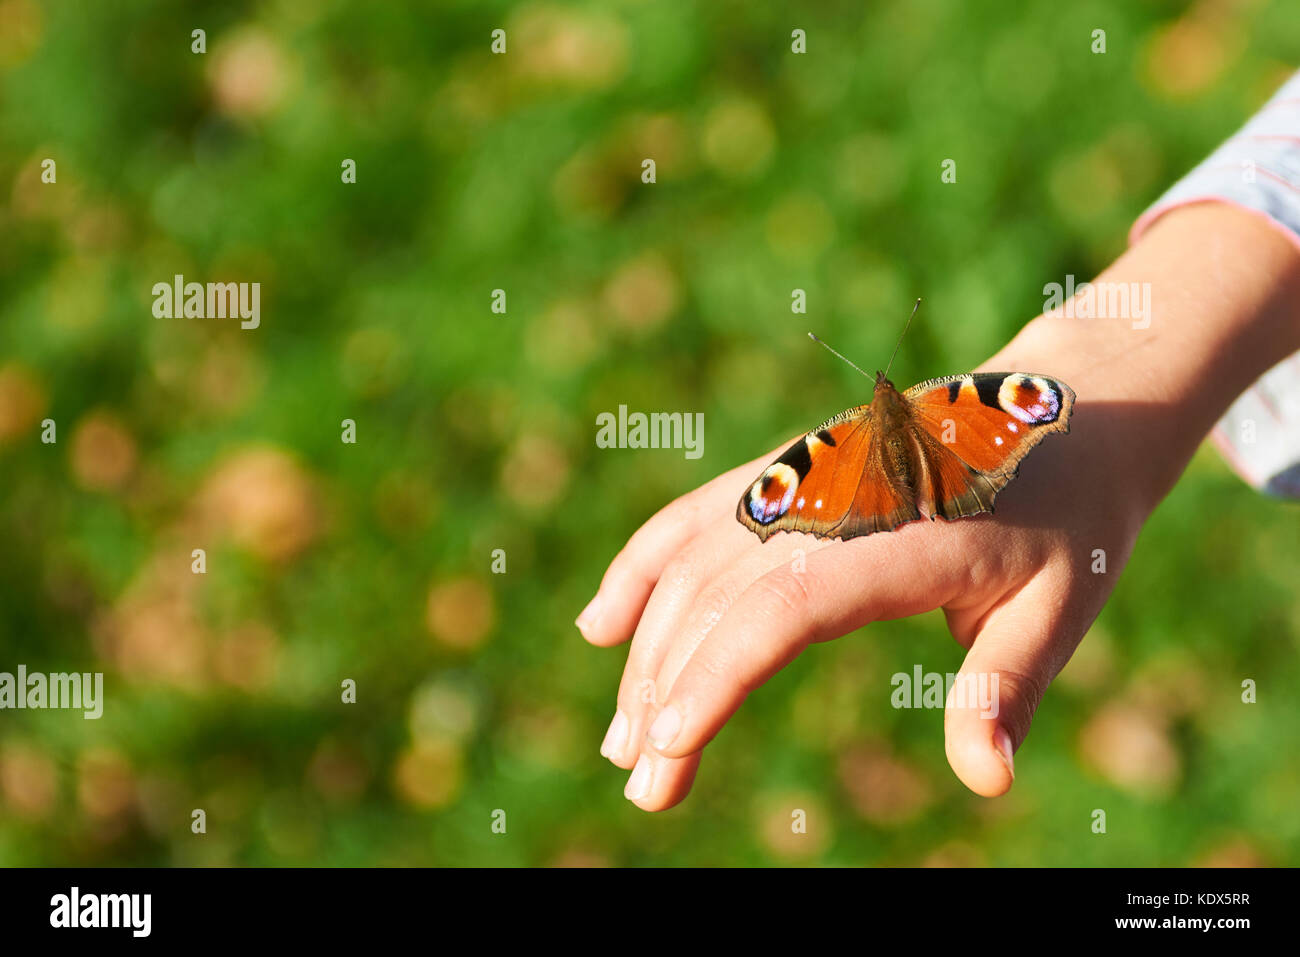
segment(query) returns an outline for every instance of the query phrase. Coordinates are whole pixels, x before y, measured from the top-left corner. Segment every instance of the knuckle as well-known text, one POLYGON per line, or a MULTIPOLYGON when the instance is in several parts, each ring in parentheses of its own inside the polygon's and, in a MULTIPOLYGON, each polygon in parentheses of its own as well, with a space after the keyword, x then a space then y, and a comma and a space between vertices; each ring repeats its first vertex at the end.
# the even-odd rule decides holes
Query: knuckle
POLYGON ((1020 672, 998 669, 998 694, 1001 709, 1008 717, 1014 743, 1018 744, 1027 735, 1030 724, 1045 694, 1049 682, 1042 677, 1020 672))
POLYGON ((684 589, 691 588, 700 576, 700 567, 698 562, 693 558, 689 552, 681 552, 668 561, 660 577, 659 583, 662 587, 670 589, 684 589))
POLYGON ((660 579, 667 587, 689 589, 693 592, 699 588, 709 571, 708 561, 701 544, 694 541, 679 549, 666 563, 660 579))
POLYGON ((700 673, 714 683, 725 681, 733 677, 732 670, 729 663, 712 654, 704 654, 697 657, 697 666, 700 673))
POLYGON ((715 582, 704 587, 697 597, 691 616, 695 629, 706 634, 716 625, 732 606, 734 599, 733 591, 721 583, 715 582))
POLYGON ((692 658, 693 682, 706 684, 714 690, 713 699, 731 702, 730 707, 734 709, 751 693, 763 684, 767 670, 762 656, 745 641, 724 648, 705 645, 692 658))
POLYGON ((763 604, 772 606, 776 611, 785 612, 801 617, 809 611, 811 598, 805 576, 796 574, 785 569, 768 573, 755 584, 759 599, 763 604))

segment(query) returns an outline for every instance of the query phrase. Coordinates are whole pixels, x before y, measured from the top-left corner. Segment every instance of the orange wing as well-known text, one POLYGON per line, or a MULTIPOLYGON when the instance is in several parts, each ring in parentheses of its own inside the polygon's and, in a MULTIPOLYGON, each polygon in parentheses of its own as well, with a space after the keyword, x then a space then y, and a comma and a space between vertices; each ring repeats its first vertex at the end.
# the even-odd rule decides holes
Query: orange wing
POLYGON ((904 392, 912 411, 914 438, 922 453, 922 464, 929 476, 930 499, 928 512, 948 519, 992 511, 995 494, 1013 480, 1024 457, 1050 433, 1067 433, 1076 395, 1066 384, 1046 376, 1022 373, 980 373, 929 380, 904 392))
POLYGON ((870 405, 844 411, 796 441, 749 486, 738 505, 737 519, 764 540, 779 531, 805 531, 824 538, 848 538, 893 528, 920 517, 910 495, 889 481, 883 465, 880 438, 872 422, 870 405))

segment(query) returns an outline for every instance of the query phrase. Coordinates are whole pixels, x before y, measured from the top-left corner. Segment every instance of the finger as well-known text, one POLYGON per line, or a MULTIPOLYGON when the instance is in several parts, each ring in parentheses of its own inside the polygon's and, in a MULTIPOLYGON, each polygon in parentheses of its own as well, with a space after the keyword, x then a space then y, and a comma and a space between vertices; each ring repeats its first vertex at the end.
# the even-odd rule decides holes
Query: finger
MULTIPOLYGON (((701 571, 692 578, 689 572, 665 573, 649 603, 637 631, 620 690, 620 715, 615 716, 621 746, 612 743, 608 757, 620 766, 630 767, 644 748, 645 731, 663 703, 671 684, 664 673, 675 676, 692 650, 721 621, 741 594, 757 579, 786 563, 798 568, 809 553, 830 546, 830 542, 803 535, 781 536, 763 545, 746 528, 729 519, 699 540, 710 544, 690 550, 712 556, 698 563, 686 561, 684 570, 694 566, 701 571)), ((676 558, 671 568, 680 567, 676 558)))
POLYGON ((618 691, 618 706, 600 751, 619 767, 632 768, 640 752, 649 714, 657 705, 658 690, 656 681, 666 651, 682 630, 683 624, 701 594, 716 591, 711 581, 722 570, 730 568, 741 553, 758 548, 756 539, 742 526, 729 517, 718 521, 671 560, 657 583, 637 625, 618 691))
POLYGON ((988 797, 999 796, 1011 788, 1015 775, 1014 754, 1024 740, 1047 687, 1067 661, 1090 621, 1080 625, 1062 597, 1067 593, 1057 576, 1045 573, 1034 578, 1014 596, 993 609, 981 626, 949 693, 945 711, 945 751, 955 774, 975 793, 988 797))
POLYGON ((934 554, 936 537, 949 537, 941 529, 912 527, 893 532, 888 539, 862 538, 809 551, 802 562, 783 561, 744 589, 725 616, 706 634, 687 635, 669 654, 658 680, 666 690, 664 707, 658 711, 646 734, 648 746, 664 756, 681 757, 699 750, 712 739, 751 692, 813 642, 836 637, 872 621, 916 614, 945 603, 961 586, 960 563, 952 559, 933 564, 924 559, 922 542, 934 554), (918 573, 930 566, 929 574, 918 573))
POLYGON ((632 634, 655 585, 669 561, 718 515, 730 515, 744 491, 745 482, 753 477, 762 466, 763 459, 757 459, 729 471, 664 507, 636 532, 610 564, 595 595, 579 615, 575 623, 585 639, 598 646, 611 646, 627 640, 632 634))
POLYGON ((639 756, 625 787, 624 796, 644 810, 651 811, 665 810, 674 806, 684 799, 692 787, 702 754, 697 753, 684 758, 668 758, 652 753, 644 753, 639 756))

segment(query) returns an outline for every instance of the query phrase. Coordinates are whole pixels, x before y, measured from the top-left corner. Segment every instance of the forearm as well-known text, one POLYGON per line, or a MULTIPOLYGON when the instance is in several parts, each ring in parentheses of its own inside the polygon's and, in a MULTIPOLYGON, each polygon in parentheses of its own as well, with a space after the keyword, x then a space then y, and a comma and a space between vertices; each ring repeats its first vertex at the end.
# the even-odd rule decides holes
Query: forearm
POLYGON ((1250 214, 1223 203, 1203 203, 1172 211, 1155 223, 1139 241, 1094 281, 1150 289, 1150 324, 1135 319, 1131 308, 1126 315, 1079 319, 1049 313, 1034 320, 983 367, 1040 372, 1058 377, 1075 389, 1082 409, 1111 407, 1100 419, 1114 427, 1094 430, 1089 440, 1134 484, 1143 513, 1154 507, 1180 475, 1197 446, 1236 397, 1269 368, 1300 348, 1300 252, 1279 232, 1250 214))

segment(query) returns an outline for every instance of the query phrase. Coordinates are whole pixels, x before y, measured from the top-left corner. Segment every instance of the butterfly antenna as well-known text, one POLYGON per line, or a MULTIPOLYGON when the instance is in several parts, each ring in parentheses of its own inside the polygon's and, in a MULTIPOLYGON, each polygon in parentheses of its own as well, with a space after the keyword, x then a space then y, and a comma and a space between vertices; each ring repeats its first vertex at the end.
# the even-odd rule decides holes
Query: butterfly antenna
POLYGON ((871 376, 855 364, 826 343, 810 331, 808 334, 811 339, 820 344, 833 354, 845 362, 868 379, 873 377, 871 376))
POLYGON ((908 329, 913 318, 919 308, 921 302, 921 298, 918 298, 901 334, 897 344, 884 373, 884 377, 887 378, 890 369, 908 329))

